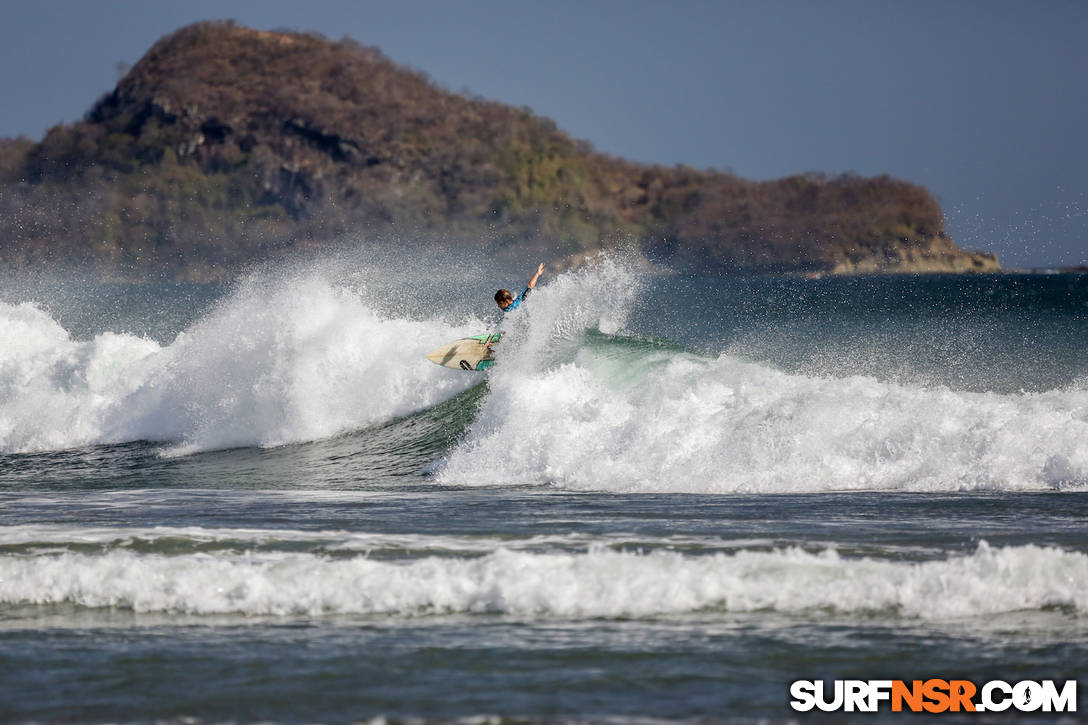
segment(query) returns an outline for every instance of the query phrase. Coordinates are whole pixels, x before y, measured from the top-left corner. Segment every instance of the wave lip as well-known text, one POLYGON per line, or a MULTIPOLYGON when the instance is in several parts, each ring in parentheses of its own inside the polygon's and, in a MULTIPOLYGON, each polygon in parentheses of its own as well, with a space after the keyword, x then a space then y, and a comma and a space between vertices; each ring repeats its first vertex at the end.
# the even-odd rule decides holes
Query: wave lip
POLYGON ((362 557, 343 559, 300 553, 191 554, 168 556, 117 551, 93 555, 70 553, 47 556, 0 556, 0 605, 69 603, 84 607, 121 607, 139 612, 318 616, 328 614, 420 616, 462 613, 564 618, 643 618, 671 615, 768 611, 787 613, 844 612, 925 619, 972 618, 1017 611, 1059 608, 1088 613, 1088 554, 1032 545, 992 548, 982 542, 973 554, 923 562, 842 558, 831 549, 815 555, 796 548, 693 556, 663 550, 646 554, 593 548, 581 553, 537 553, 499 549, 477 557, 432 556, 398 561, 380 561, 362 557))

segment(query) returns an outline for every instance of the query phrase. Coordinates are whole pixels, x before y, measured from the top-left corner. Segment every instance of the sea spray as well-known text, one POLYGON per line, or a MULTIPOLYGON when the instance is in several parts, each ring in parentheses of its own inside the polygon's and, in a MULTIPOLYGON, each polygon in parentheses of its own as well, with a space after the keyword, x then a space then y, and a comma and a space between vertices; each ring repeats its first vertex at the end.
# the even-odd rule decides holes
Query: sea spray
POLYGON ((1088 388, 1081 383, 1037 393, 989 393, 893 382, 862 375, 840 377, 787 372, 728 354, 708 356, 638 338, 600 334, 619 331, 640 278, 621 265, 613 263, 566 277, 541 292, 513 323, 478 417, 465 439, 438 467, 439 481, 451 484, 535 483, 579 490, 676 493, 793 492, 837 490, 1016 490, 1088 487, 1088 388))
POLYGON ((285 277, 257 275, 242 283, 206 316, 166 345, 129 335, 104 332, 87 341, 73 340, 59 324, 34 304, 0 304, 0 329, 9 341, 0 354, 0 453, 39 451, 135 440, 164 441, 177 453, 242 446, 270 446, 316 439, 376 424, 434 405, 477 382, 465 376, 452 376, 423 359, 426 351, 444 341, 477 331, 484 322, 447 323, 438 318, 420 320, 382 316, 369 307, 361 296, 315 273, 285 277))

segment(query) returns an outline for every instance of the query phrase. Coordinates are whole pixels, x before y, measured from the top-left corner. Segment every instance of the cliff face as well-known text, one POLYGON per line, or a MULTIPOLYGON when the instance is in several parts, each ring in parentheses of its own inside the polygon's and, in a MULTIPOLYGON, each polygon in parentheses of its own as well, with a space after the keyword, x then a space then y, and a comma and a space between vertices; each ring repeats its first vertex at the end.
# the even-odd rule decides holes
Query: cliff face
POLYGON ((176 278, 203 279, 227 276, 236 265, 289 247, 318 246, 346 233, 390 240, 410 236, 458 241, 496 251, 528 247, 554 259, 634 240, 649 256, 684 265, 742 271, 956 271, 997 269, 993 256, 964 254, 946 237, 941 209, 923 187, 887 178, 798 176, 762 184, 711 171, 639 165, 597 153, 528 110, 446 92, 420 74, 392 63, 376 50, 306 34, 260 32, 225 23, 199 23, 164 38, 76 125, 54 127, 40 144, 0 143, 0 244, 8 262, 29 263, 49 257, 95 264, 129 275, 161 270, 176 278))

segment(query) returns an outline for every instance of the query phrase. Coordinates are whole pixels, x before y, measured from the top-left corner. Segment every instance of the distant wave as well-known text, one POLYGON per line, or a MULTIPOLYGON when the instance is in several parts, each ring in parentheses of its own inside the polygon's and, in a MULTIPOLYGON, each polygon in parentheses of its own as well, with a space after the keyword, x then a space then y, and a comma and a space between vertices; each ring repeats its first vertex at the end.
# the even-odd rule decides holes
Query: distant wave
POLYGON ((796 549, 691 555, 666 550, 645 554, 596 548, 580 552, 535 552, 498 548, 477 556, 431 556, 382 560, 356 555, 343 559, 322 554, 281 552, 143 554, 121 549, 94 554, 70 553, 0 556, 0 605, 67 604, 85 607, 118 607, 141 612, 171 612, 195 614, 302 615, 348 614, 422 616, 456 613, 551 617, 570 619, 648 617, 694 613, 773 611, 787 613, 817 610, 927 619, 981 617, 1008 612, 1061 608, 1088 613, 1088 554, 1030 545, 992 548, 983 543, 972 554, 922 562, 845 558, 830 550, 815 554, 796 549))
POLYGON ((387 555, 402 558, 407 554, 463 555, 488 553, 500 548, 521 551, 582 551, 591 546, 621 547, 638 549, 672 547, 709 552, 756 546, 769 546, 770 541, 759 539, 724 539, 713 536, 677 535, 662 537, 615 533, 600 535, 573 533, 542 534, 523 538, 510 538, 485 535, 444 535, 405 533, 396 534, 338 530, 308 530, 182 526, 127 527, 105 526, 77 526, 58 524, 25 524, 0 527, 0 546, 5 552, 32 555, 64 551, 88 553, 103 553, 122 550, 136 553, 241 552, 288 550, 331 553, 356 552, 372 557, 387 555))

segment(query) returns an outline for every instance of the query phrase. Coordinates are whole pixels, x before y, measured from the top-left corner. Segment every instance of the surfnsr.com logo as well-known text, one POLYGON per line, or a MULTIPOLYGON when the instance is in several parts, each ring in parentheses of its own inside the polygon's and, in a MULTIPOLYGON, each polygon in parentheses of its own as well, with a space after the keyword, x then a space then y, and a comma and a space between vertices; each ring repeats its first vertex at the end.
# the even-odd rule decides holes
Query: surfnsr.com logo
POLYGON ((979 687, 969 680, 927 679, 922 680, 835 680, 832 688, 826 688, 822 680, 797 680, 790 685, 791 705, 794 711, 806 712, 815 709, 827 712, 875 712, 889 705, 892 712, 1003 712, 1011 708, 1022 712, 1077 712, 1077 680, 1066 680, 1060 687, 1053 680, 1009 682, 994 679, 979 687))

